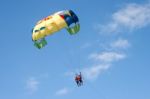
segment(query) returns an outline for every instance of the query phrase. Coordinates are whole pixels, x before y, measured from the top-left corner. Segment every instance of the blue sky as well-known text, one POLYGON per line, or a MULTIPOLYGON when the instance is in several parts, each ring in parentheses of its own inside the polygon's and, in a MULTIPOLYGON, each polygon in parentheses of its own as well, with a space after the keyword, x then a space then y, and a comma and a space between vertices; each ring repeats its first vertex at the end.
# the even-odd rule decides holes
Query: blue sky
POLYGON ((150 48, 149 44, 150 40, 149 27, 150 29, 150 2, 147 0, 95 0, 47 0, 26 0, 22 1, 16 0, 11 1, 9 0, 0 0, 0 9, 1 13, 0 18, 1 35, 0 44, 1 44, 0 51, 0 99, 78 99, 127 99, 150 99, 150 60, 150 48), (78 15, 81 26, 80 32, 76 35, 70 36, 65 29, 64 29, 53 35, 46 38, 48 42, 47 46, 40 50, 34 47, 31 38, 31 30, 37 21, 55 12, 67 9, 71 9, 78 15), (78 88, 74 81, 74 74, 81 71, 84 78, 84 86, 78 88))

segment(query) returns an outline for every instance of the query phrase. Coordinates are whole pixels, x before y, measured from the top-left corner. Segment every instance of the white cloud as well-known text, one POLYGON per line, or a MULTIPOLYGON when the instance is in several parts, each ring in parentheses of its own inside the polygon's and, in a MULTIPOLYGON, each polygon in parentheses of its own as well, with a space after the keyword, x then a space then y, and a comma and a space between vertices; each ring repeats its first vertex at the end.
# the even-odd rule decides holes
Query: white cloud
POLYGON ((101 33, 107 33, 122 32, 123 29, 128 29, 126 30, 132 31, 136 29, 139 29, 145 26, 150 24, 150 5, 149 3, 147 4, 142 4, 144 5, 136 4, 129 4, 127 5, 123 8, 119 10, 112 15, 112 19, 108 24, 104 25, 98 25, 99 28, 101 33))
POLYGON ((69 89, 68 88, 65 88, 58 90, 55 94, 59 96, 68 94, 69 93, 69 89))
POLYGON ((97 64, 98 65, 94 65, 90 67, 84 68, 82 69, 82 73, 84 74, 83 76, 88 80, 94 80, 98 78, 101 74, 103 72, 108 70, 113 64, 113 62, 122 60, 123 59, 127 56, 126 55, 122 53, 116 52, 110 51, 112 52, 103 51, 105 52, 91 54, 89 57, 91 59, 97 62, 93 64, 97 64))
POLYGON ((31 94, 38 90, 39 83, 40 82, 35 79, 36 78, 31 77, 33 78, 29 78, 26 83, 26 86, 29 91, 31 94))
POLYGON ((115 62, 113 61, 118 61, 125 58, 127 56, 125 54, 116 52, 103 52, 99 54, 97 53, 91 54, 90 57, 91 58, 98 61, 106 63, 115 62))
POLYGON ((98 78, 100 74, 104 71, 107 71, 105 70, 110 69, 108 68, 112 65, 107 64, 106 66, 106 64, 104 65, 100 64, 102 65, 91 66, 93 67, 83 69, 82 71, 84 75, 85 78, 89 80, 92 80, 98 78))
POLYGON ((119 38, 119 39, 115 41, 110 44, 112 48, 120 48, 125 49, 129 47, 130 45, 127 39, 123 39, 119 38))

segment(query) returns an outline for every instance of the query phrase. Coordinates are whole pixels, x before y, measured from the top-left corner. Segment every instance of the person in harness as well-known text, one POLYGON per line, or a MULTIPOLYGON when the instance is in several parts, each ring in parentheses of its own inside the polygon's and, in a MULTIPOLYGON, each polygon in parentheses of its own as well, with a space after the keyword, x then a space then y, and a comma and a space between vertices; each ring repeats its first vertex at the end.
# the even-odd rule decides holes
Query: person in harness
POLYGON ((82 85, 83 85, 83 81, 81 71, 80 74, 76 74, 75 79, 76 83, 78 87, 82 85))

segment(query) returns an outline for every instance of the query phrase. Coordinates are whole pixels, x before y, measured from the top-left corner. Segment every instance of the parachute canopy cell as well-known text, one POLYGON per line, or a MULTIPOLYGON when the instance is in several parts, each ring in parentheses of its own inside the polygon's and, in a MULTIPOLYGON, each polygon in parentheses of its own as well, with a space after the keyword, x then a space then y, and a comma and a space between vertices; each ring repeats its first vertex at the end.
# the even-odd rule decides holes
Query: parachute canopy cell
POLYGON ((71 10, 62 10, 64 11, 60 11, 53 14, 37 22, 37 23, 33 29, 32 30, 32 39, 34 43, 35 46, 40 49, 44 47, 46 44, 47 46, 47 40, 46 42, 45 37, 53 34, 59 31, 64 28, 66 28, 66 29, 69 33, 71 35, 75 34, 79 32, 80 28, 79 20, 76 14, 71 10))

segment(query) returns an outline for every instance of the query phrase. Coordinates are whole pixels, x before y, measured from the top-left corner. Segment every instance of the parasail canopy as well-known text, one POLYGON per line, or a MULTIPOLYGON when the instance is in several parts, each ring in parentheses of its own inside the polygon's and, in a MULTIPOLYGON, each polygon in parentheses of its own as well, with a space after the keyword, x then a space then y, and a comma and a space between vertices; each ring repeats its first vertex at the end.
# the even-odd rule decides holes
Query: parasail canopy
POLYGON ((45 37, 53 34, 59 31, 64 28, 66 28, 66 29, 71 35, 75 34, 79 32, 80 28, 79 20, 76 14, 71 10, 62 10, 64 11, 60 11, 53 14, 37 22, 37 23, 33 29, 32 32, 32 39, 34 43, 35 46, 40 49, 44 47, 46 44, 47 46, 47 40, 46 42, 45 37))

